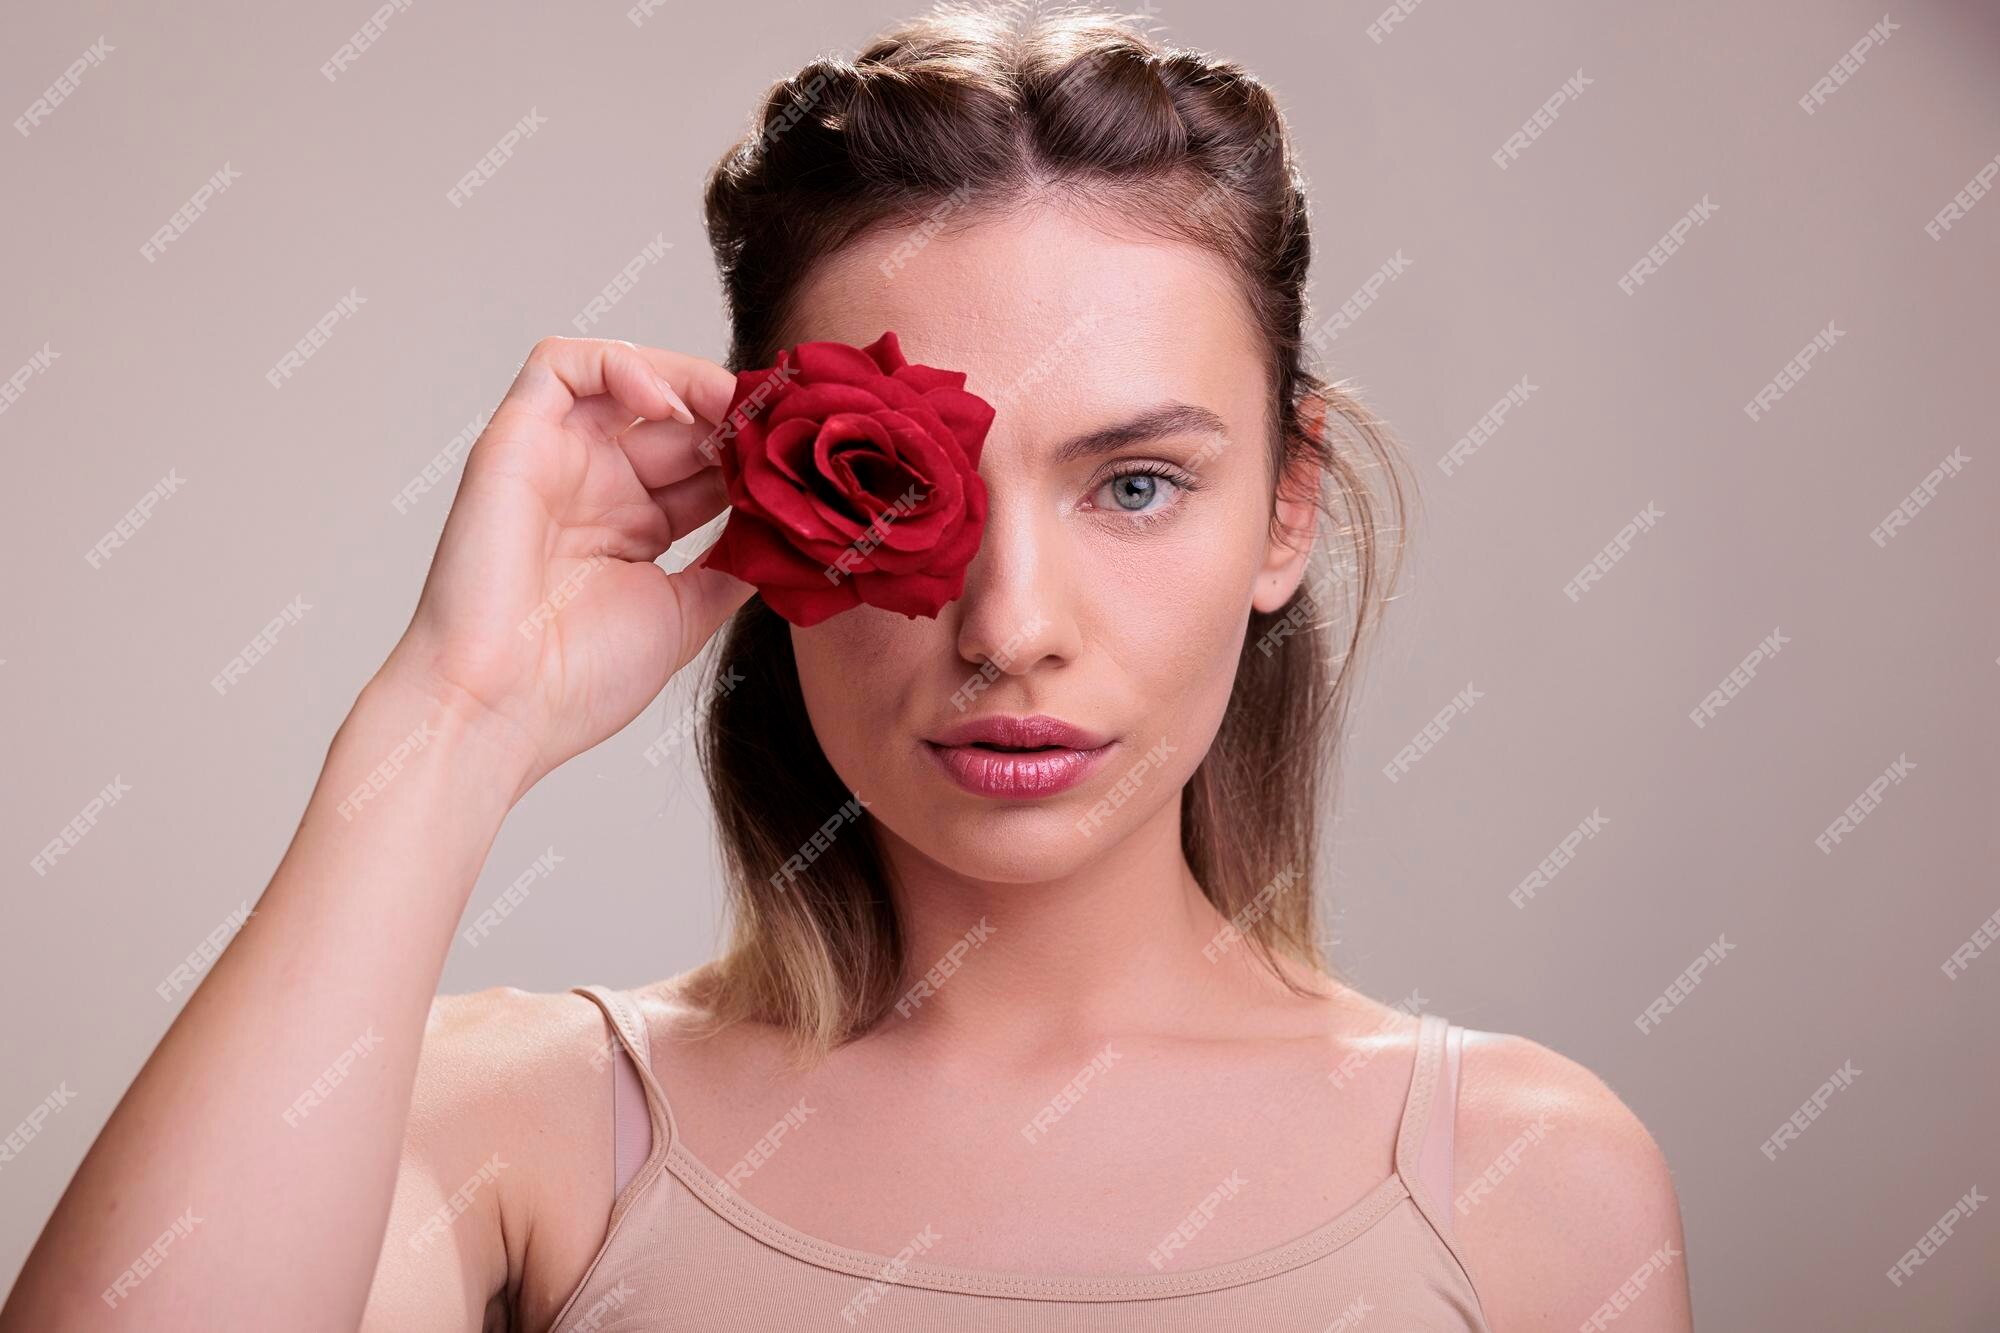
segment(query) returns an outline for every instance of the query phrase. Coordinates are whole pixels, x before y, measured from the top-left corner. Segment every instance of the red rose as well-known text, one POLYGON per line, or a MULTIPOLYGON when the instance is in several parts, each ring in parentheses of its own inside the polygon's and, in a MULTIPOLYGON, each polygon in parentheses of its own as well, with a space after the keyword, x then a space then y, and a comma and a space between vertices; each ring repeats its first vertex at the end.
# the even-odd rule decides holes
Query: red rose
POLYGON ((995 408, 964 388, 965 373, 906 363, 893 330, 865 348, 830 341, 806 342, 780 352, 776 368, 739 372, 729 412, 717 437, 731 511, 721 536, 701 562, 754 584, 772 610, 805 628, 862 603, 927 618, 963 592, 964 574, 979 546, 987 514, 987 493, 976 469, 995 408))

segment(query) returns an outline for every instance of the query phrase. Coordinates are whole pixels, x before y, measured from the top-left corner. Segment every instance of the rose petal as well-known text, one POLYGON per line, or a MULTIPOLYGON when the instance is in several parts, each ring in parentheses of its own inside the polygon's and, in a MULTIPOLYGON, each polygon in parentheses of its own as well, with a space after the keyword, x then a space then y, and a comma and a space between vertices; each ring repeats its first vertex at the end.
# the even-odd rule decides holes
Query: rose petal
POLYGON ((802 628, 809 628, 840 612, 862 605, 862 599, 851 588, 852 578, 840 585, 851 590, 844 594, 835 593, 803 592, 782 588, 758 589, 768 606, 783 618, 802 628))
POLYGON ((745 457, 741 484, 731 496, 732 504, 768 518, 809 549, 829 549, 853 542, 865 521, 824 508, 811 492, 820 481, 811 461, 812 442, 818 432, 814 423, 795 419, 772 434, 770 451, 745 457))
POLYGON ((893 331, 885 331, 879 338, 863 349, 883 374, 892 374, 904 368, 908 363, 901 349, 898 337, 893 331))
POLYGON ((932 438, 941 440, 951 437, 951 429, 930 401, 928 396, 897 380, 883 380, 875 387, 883 409, 898 411, 916 421, 932 438))
POLYGON ((885 414, 879 419, 890 426, 924 492, 911 507, 899 515, 880 544, 888 549, 877 562, 881 568, 909 568, 910 562, 895 558, 904 553, 923 553, 933 546, 948 524, 958 521, 963 511, 964 473, 952 447, 933 440, 897 414, 885 414))
POLYGON ((751 515, 733 513, 723 532, 704 558, 702 566, 720 569, 756 586, 774 610, 795 623, 808 625, 861 602, 855 578, 843 572, 837 582, 828 576, 828 564, 806 559, 784 539, 783 535, 751 515))
POLYGON ((808 485, 813 467, 812 450, 818 431, 818 422, 810 418, 796 417, 773 425, 767 433, 762 450, 748 451, 742 462, 746 475, 756 471, 774 472, 783 483, 799 488, 808 485))
POLYGON ((881 409, 873 417, 884 429, 895 457, 929 487, 941 473, 959 470, 959 453, 923 427, 920 421, 893 409, 881 409))
POLYGON ((853 577, 861 600, 878 608, 899 612, 910 617, 935 617, 942 606, 962 595, 966 570, 960 568, 949 575, 941 576, 906 574, 887 575, 870 572, 859 572, 853 577))
MULTIPOLYGON (((869 388, 848 384, 822 383, 795 383, 782 400, 771 406, 766 415, 767 429, 775 429, 776 424, 802 416, 817 422, 839 411, 867 413, 879 410, 883 405, 883 399, 869 388)), ((894 383, 877 377, 873 382, 877 384, 894 383)))
MULTIPOLYGON (((814 438, 812 450, 814 469, 822 476, 830 476, 831 451, 843 445, 862 447, 892 464, 897 461, 897 450, 889 428, 872 414, 844 413, 832 414, 822 422, 814 438)), ((843 493, 856 500, 860 498, 859 493, 842 489, 843 493)))
POLYGON ((975 557, 983 536, 988 514, 988 493, 982 477, 975 473, 964 478, 964 506, 963 521, 957 528, 948 530, 931 552, 934 568, 966 567, 975 557))
POLYGON ((994 406, 978 396, 956 388, 942 388, 925 394, 925 404, 940 418, 963 453, 970 468, 977 467, 987 435, 996 413, 994 406))
POLYGON ((872 417, 843 412, 822 423, 813 443, 813 471, 806 494, 818 512, 851 543, 861 536, 870 520, 888 504, 863 486, 853 472, 857 455, 877 461, 883 469, 901 472, 888 431, 872 417), (837 462, 832 451, 838 449, 846 460, 837 462))
POLYGON ((755 516, 741 511, 732 511, 724 530, 703 558, 702 566, 719 569, 758 586, 774 585, 807 588, 813 571, 822 567, 806 563, 780 533, 755 516))
POLYGON ((897 382, 907 385, 922 393, 927 393, 940 388, 962 389, 967 379, 965 372, 945 370, 934 367, 913 364, 903 366, 895 371, 893 377, 897 382))
POLYGON ((777 376, 778 367, 737 371, 729 408, 732 413, 742 407, 745 418, 755 415, 782 394, 787 382, 777 376))

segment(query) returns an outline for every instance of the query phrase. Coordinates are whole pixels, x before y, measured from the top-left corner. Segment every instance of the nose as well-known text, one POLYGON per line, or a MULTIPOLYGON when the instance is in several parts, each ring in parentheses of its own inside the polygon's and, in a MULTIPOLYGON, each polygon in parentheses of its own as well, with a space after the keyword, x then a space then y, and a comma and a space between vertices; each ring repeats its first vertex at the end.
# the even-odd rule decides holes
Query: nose
POLYGON ((957 649, 968 664, 980 668, 990 661, 996 670, 1007 675, 1026 675, 1045 665, 1058 665, 1076 659, 1081 639, 1072 589, 1068 586, 1060 556, 1060 521, 1057 514, 1037 512, 1031 498, 1007 494, 989 482, 989 514, 979 550, 967 569, 965 587, 958 604, 957 649))

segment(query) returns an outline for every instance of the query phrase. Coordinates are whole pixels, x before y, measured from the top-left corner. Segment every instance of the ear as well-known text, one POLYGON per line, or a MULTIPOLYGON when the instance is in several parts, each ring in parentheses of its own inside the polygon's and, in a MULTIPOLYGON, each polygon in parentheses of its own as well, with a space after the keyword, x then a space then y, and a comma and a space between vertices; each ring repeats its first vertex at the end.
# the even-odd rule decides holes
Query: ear
MULTIPOLYGON (((1310 455, 1300 455, 1288 467, 1274 497, 1274 527, 1279 530, 1267 537, 1265 554, 1254 579, 1252 605, 1257 611, 1269 614, 1278 610, 1290 599, 1302 579, 1317 533, 1317 498, 1322 478, 1319 466, 1310 455)), ((1325 403, 1315 394, 1301 401, 1299 414, 1301 429, 1316 433, 1324 419, 1325 403)))

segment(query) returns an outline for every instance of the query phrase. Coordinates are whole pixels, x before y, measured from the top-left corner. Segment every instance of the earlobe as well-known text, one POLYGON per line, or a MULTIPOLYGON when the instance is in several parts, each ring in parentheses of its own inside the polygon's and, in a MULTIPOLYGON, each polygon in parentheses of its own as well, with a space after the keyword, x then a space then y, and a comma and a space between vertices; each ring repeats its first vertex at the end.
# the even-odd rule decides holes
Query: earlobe
POLYGON ((1309 504, 1303 506, 1303 512, 1287 512, 1287 504, 1280 500, 1278 519, 1284 531, 1269 538, 1265 560, 1257 577, 1253 593, 1253 605, 1259 612, 1270 613, 1282 608, 1300 584, 1316 533, 1310 518, 1315 509, 1309 504))
POLYGON ((1259 612, 1269 614, 1284 606, 1298 586, 1303 568, 1301 560, 1294 568, 1274 570, 1268 569, 1259 575, 1253 588, 1252 606, 1259 612))

